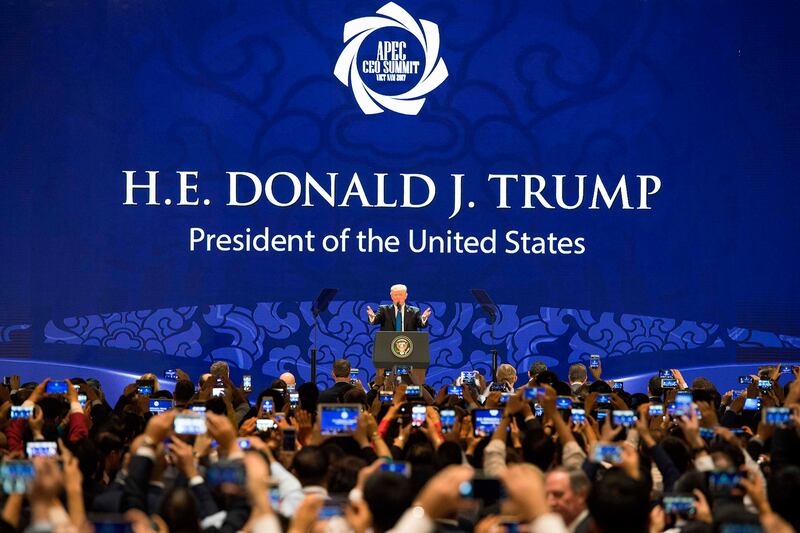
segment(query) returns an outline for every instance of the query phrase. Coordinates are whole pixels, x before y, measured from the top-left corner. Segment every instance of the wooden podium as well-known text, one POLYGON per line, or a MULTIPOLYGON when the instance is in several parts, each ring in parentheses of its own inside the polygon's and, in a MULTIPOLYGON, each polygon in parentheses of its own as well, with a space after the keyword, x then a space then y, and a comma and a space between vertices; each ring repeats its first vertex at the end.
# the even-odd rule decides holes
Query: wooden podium
POLYGON ((424 383, 426 369, 430 364, 429 333, 420 331, 409 332, 385 331, 379 331, 376 335, 373 350, 373 363, 376 369, 376 382, 382 384, 384 376, 384 369, 405 365, 411 366, 415 381, 420 384, 424 383))

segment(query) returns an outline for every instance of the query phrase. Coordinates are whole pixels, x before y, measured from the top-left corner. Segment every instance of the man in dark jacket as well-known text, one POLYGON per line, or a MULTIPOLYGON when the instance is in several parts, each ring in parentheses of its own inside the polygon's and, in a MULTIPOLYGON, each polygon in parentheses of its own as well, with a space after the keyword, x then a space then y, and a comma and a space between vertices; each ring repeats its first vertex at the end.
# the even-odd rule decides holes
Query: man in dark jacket
POLYGON ((344 359, 339 359, 334 361, 333 368, 333 377, 335 382, 333 386, 320 392, 319 397, 319 403, 342 403, 344 394, 354 387, 350 382, 350 373, 351 367, 348 361, 344 359))

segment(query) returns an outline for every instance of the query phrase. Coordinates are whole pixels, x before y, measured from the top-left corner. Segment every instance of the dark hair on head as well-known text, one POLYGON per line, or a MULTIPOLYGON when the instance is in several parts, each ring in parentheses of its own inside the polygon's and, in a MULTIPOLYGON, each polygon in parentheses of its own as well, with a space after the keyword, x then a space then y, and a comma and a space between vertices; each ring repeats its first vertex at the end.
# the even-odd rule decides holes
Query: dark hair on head
POLYGON ((675 436, 665 436, 660 443, 663 449, 667 454, 680 472, 686 472, 693 464, 693 459, 691 451, 686 441, 675 436))
POLYGON ((433 447, 427 439, 424 441, 410 443, 406 451, 405 459, 414 465, 424 465, 422 464, 432 465, 434 461, 434 451, 433 447))
POLYGON ((712 391, 716 390, 716 386, 708 379, 704 377, 696 377, 692 382, 691 388, 694 390, 700 389, 708 391, 712 391))
POLYGON ((649 402, 649 398, 646 394, 642 393, 635 393, 630 396, 630 402, 629 404, 631 409, 635 410, 642 405, 649 402))
POLYGON ((106 456, 115 451, 120 452, 124 449, 125 445, 124 443, 118 435, 109 431, 105 431, 98 434, 97 443, 98 449, 103 456, 106 456))
POLYGON ((692 392, 692 401, 697 402, 706 402, 713 408, 717 410, 722 402, 722 396, 714 389, 694 389, 692 392))
POLYGON ((349 377, 350 373, 351 367, 350 363, 345 359, 336 359, 333 364, 333 373, 334 377, 339 378, 349 377))
POLYGON ((339 436, 326 439, 320 446, 326 454, 331 464, 347 456, 361 456, 361 450, 360 446, 352 436, 339 436))
POLYGON ((364 485, 363 498, 369 508, 373 518, 373 528, 376 533, 383 533, 392 529, 399 519, 412 504, 415 495, 410 481, 405 477, 396 473, 379 471, 369 476, 364 485))
POLYGON ((674 486, 673 490, 674 492, 690 494, 696 489, 701 490, 709 503, 714 501, 708 487, 706 472, 703 472, 695 470, 687 470, 679 477, 674 486))
POLYGON ((726 501, 722 500, 714 503, 713 512, 714 523, 716 527, 715 531, 722 531, 722 524, 730 523, 738 525, 745 525, 743 528, 733 530, 736 531, 761 531, 759 515, 752 513, 742 504, 741 500, 737 501, 726 501), (746 528, 747 525, 758 526, 754 528, 746 528))
POLYGON ((537 383, 541 385, 547 384, 548 385, 553 385, 559 382, 557 375, 553 372, 549 370, 545 370, 538 373, 535 378, 537 383))
POLYGON ((557 381, 551 385, 555 391, 557 395, 562 396, 572 396, 572 390, 569 384, 561 381, 557 381))
POLYGON ((137 413, 125 410, 122 415, 121 420, 123 431, 123 441, 130 443, 135 437, 144 432, 145 426, 145 419, 137 413))
MULTIPOLYGON (((69 449, 78 461, 79 468, 83 477, 84 483, 84 488, 95 486, 88 481, 98 481, 98 472, 101 466, 101 454, 94 442, 89 439, 80 439, 74 442, 67 440, 61 442, 69 449)), ((89 494, 88 497, 93 498, 94 494, 89 494)))
POLYGON ((645 484, 630 477, 618 469, 613 469, 606 472, 602 479, 592 485, 587 502, 590 514, 596 526, 604 533, 628 532, 633 533, 644 533, 648 531, 650 507, 649 503, 649 492, 645 484))
POLYGON ((256 408, 260 407, 262 403, 264 398, 273 399, 274 392, 270 387, 259 392, 256 401, 256 408))
POLYGON ((92 428, 105 426, 110 421, 114 411, 105 403, 100 403, 91 406, 90 411, 90 417, 92 421, 92 428))
POLYGON ((437 448, 434 454, 433 463, 437 471, 451 465, 460 465, 462 462, 462 448, 455 442, 449 441, 445 441, 437 448))
POLYGON ((611 387, 605 381, 599 380, 592 383, 589 388, 589 391, 593 393, 598 393, 607 394, 612 392, 611 387))
POLYGON ((549 370, 547 366, 543 361, 534 361, 530 366, 528 372, 530 377, 534 377, 538 376, 542 372, 549 370))
POLYGON ((274 408, 275 412, 285 412, 286 408, 288 404, 288 394, 285 388, 281 390, 281 389, 272 388, 272 397, 274 404, 274 408))
POLYGON ((150 398, 155 399, 171 399, 173 398, 173 394, 168 390, 164 389, 160 389, 160 390, 154 392, 150 397, 150 398))
POLYGON ((696 389, 692 391, 692 398, 694 402, 707 402, 711 404, 713 403, 713 398, 711 392, 707 390, 703 389, 696 389))
POLYGON ((771 475, 768 484, 769 489, 768 494, 769 502, 773 510, 793 526, 796 531, 800 531, 800 506, 797 505, 797 496, 800 492, 800 467, 792 465, 782 468, 771 475))
POLYGON ((188 403, 193 397, 195 392, 194 385, 191 381, 179 379, 176 383, 174 391, 174 398, 176 402, 181 404, 188 403))
POLYGON ((348 445, 348 440, 352 443, 356 442, 351 437, 343 436, 341 437, 332 437, 322 442, 319 446, 321 450, 325 455, 329 464, 333 464, 345 458, 349 452, 353 451, 351 446, 348 445))
POLYGON ((632 397, 631 394, 625 391, 617 391, 617 395, 626 405, 629 409, 631 406, 631 401, 632 397))
POLYGON ((45 396, 38 401, 37 404, 42 411, 45 420, 53 420, 65 417, 69 411, 69 406, 65 400, 61 398, 50 396, 45 396))
POLYGON ((73 377, 75 378, 70 378, 69 380, 72 385, 77 385, 86 384, 86 380, 83 378, 77 377, 73 377))
POLYGON ((350 455, 346 455, 341 459, 331 464, 328 477, 327 489, 330 494, 348 494, 356 485, 358 476, 360 469, 367 466, 367 462, 362 458, 350 455))
POLYGON ((165 493, 161 501, 158 514, 165 522, 170 532, 191 533, 199 533, 201 530, 199 522, 199 513, 196 499, 190 489, 184 486, 175 486, 165 493))
POLYGON ((367 395, 365 391, 360 387, 354 387, 344 393, 343 398, 343 403, 354 403, 363 405, 367 405, 367 395))
POLYGON ((661 379, 659 375, 654 375, 648 382, 648 394, 655 397, 663 398, 664 393, 664 389, 661 385, 661 379))
POLYGON ((329 462, 327 454, 318 446, 306 446, 300 450, 294 455, 291 466, 297 478, 303 486, 314 485, 324 485, 329 467, 329 462))
POLYGON ((276 379, 271 383, 270 388, 272 389, 276 392, 280 391, 280 393, 285 393, 287 390, 287 384, 281 379, 276 379))
POLYGON ((307 382, 296 388, 299 396, 300 405, 302 409, 315 414, 316 412, 319 401, 319 390, 316 384, 311 382, 307 382))
POLYGON ((745 463, 744 453, 740 447, 720 439, 717 439, 709 445, 708 450, 709 454, 721 453, 729 457, 735 468, 738 469, 744 465, 745 463))
POLYGON ((522 452, 524 461, 535 465, 543 471, 547 471, 553 463, 556 456, 556 446, 550 436, 540 429, 536 429, 525 434, 522 443, 522 452))
POLYGON ((206 401, 205 405, 207 411, 220 415, 227 416, 227 407, 223 398, 221 397, 211 397, 206 401))

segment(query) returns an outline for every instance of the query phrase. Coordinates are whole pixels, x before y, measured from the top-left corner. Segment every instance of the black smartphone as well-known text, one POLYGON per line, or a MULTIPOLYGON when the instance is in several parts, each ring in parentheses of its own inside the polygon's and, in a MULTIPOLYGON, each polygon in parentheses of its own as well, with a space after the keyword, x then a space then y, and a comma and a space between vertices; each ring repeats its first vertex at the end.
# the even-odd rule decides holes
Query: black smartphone
POLYGON ((462 483, 459 488, 460 493, 463 498, 468 499, 480 500, 486 504, 491 504, 500 500, 503 496, 503 490, 499 479, 487 477, 475 477, 472 480, 462 483))
POLYGON ((282 450, 287 451, 294 452, 296 448, 296 430, 293 428, 284 428, 282 435, 283 435, 282 442, 282 450))

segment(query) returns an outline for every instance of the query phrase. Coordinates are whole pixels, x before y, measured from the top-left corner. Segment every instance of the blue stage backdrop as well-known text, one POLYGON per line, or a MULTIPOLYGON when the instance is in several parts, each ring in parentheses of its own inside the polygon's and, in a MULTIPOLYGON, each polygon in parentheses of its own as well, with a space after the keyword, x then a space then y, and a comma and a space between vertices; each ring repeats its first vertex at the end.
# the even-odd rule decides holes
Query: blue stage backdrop
POLYGON ((569 364, 599 352, 608 377, 632 377, 661 366, 703 370, 762 361, 797 361, 800 348, 798 253, 800 138, 797 2, 495 1, 374 1, 3 2, 0 13, 1 105, 0 181, 0 352, 7 370, 35 376, 56 372, 125 376, 179 366, 197 374, 214 360, 225 360, 263 386, 285 369, 308 381, 313 338, 311 302, 323 286, 340 289, 330 309, 319 317, 319 382, 328 381, 332 359, 345 356, 369 379, 374 329, 366 324, 366 306, 386 302, 391 284, 407 283, 412 303, 432 308, 430 383, 442 384, 465 366, 488 370, 491 347, 521 371, 540 358, 564 376, 569 364), (485 288, 502 307, 493 338, 482 310, 471 300, 471 288, 485 288))

